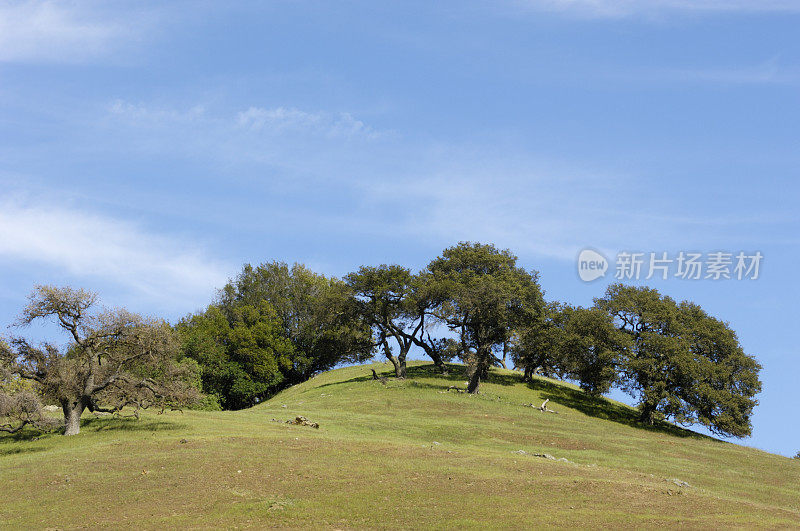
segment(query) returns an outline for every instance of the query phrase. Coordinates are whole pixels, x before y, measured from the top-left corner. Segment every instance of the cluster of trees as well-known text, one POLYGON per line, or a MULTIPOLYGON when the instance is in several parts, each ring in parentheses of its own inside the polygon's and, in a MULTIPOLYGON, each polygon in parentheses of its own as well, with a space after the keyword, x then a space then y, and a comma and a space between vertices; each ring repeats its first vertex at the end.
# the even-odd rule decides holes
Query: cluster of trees
POLYGON ((498 345, 509 345, 511 330, 540 318, 544 303, 537 275, 517 266, 515 256, 490 245, 464 244, 446 250, 418 275, 401 266, 362 267, 342 280, 323 277, 300 265, 290 267, 283 263, 269 263, 254 267, 249 265, 220 291, 218 298, 204 312, 184 318, 176 327, 183 344, 184 354, 201 365, 203 390, 216 397, 223 408, 236 409, 251 406, 278 391, 342 363, 362 362, 380 353, 393 363, 398 379, 406 376, 406 358, 414 346, 427 354, 443 373, 447 370, 446 362, 458 357, 470 365, 469 392, 477 392, 481 380, 496 360, 494 353, 498 345), (452 332, 445 337, 433 337, 443 328, 452 332))
POLYGON ((412 345, 418 346, 444 371, 446 361, 458 357, 468 364, 469 372, 468 392, 477 393, 482 379, 492 365, 505 364, 514 331, 521 327, 542 321, 545 306, 537 272, 529 272, 517 265, 515 256, 506 250, 499 250, 492 245, 462 243, 457 246, 446 249, 422 271, 415 275, 400 266, 363 267, 346 277, 362 315, 372 327, 379 348, 395 367, 396 376, 401 378, 405 376, 406 356, 412 345), (446 338, 432 338, 431 331, 444 328, 450 332, 446 338), (394 345, 398 354, 392 355, 394 345))
POLYGON ((201 392, 225 410, 249 407, 283 389, 343 363, 363 362, 379 353, 392 363, 397 379, 406 377, 406 359, 413 348, 423 351, 443 373, 453 358, 465 362, 468 372, 468 392, 476 394, 491 367, 513 363, 529 380, 536 373, 576 380, 586 392, 599 396, 616 386, 639 400, 642 422, 652 423, 661 417, 684 423, 700 423, 721 434, 740 436, 750 434, 750 419, 760 385, 756 360, 744 353, 733 330, 692 303, 675 301, 648 288, 613 285, 587 309, 545 300, 537 272, 524 269, 510 251, 483 244, 462 243, 447 249, 418 273, 397 265, 365 266, 341 279, 328 278, 299 265, 291 267, 278 262, 246 267, 220 291, 217 298, 205 311, 188 316, 172 327, 162 321, 145 319, 122 310, 91 313, 97 299, 93 294, 68 288, 38 287, 20 319, 20 325, 51 317, 68 335, 70 342, 64 350, 48 343, 40 347, 16 337, 0 345, 0 418, 16 420, 0 426, 6 432, 46 422, 37 397, 56 401, 63 409, 67 434, 77 433, 83 410, 119 412, 123 407, 176 407, 197 401, 201 392))
POLYGON ((684 424, 700 423, 716 433, 740 437, 749 435, 751 430, 750 417, 757 402, 753 397, 762 389, 758 374, 761 368, 754 358, 744 352, 734 331, 725 323, 709 315, 697 305, 686 301, 679 303, 651 288, 615 284, 608 287, 604 296, 595 300, 591 309, 555 304, 548 305, 544 324, 537 323, 523 328, 512 351, 516 365, 524 367, 527 376, 537 371, 578 381, 585 391, 598 396, 617 386, 638 400, 642 422, 652 424, 659 416, 684 424))
POLYGON ((224 409, 238 409, 249 407, 286 387, 306 380, 318 373, 332 368, 338 364, 362 362, 370 358, 374 347, 371 331, 345 283, 313 272, 301 265, 290 267, 282 263, 269 263, 254 268, 249 265, 220 291, 218 299, 203 312, 183 319, 176 327, 181 338, 185 355, 199 363, 202 368, 202 382, 204 391, 217 398, 224 409))
POLYGON ((511 362, 529 378, 536 373, 575 380, 590 394, 600 395, 615 387, 626 391, 639 400, 642 422, 652 423, 662 417, 684 423, 700 423, 721 434, 743 436, 750 433, 750 419, 761 384, 758 379, 759 365, 743 351, 733 330, 691 302, 678 303, 650 288, 613 285, 589 309, 545 301, 537 273, 520 267, 514 254, 491 245, 463 243, 447 249, 418 273, 397 265, 364 266, 340 280, 320 276, 301 266, 278 263, 248 266, 221 291, 217 301, 204 312, 184 319, 177 327, 183 339, 184 353, 201 364, 204 391, 217 396, 223 408, 246 408, 286 387, 343 362, 359 362, 379 353, 392 363, 397 379, 406 377, 406 360, 413 347, 425 353, 442 372, 447 372, 447 361, 458 358, 468 366, 468 392, 477 393, 490 368, 511 362))

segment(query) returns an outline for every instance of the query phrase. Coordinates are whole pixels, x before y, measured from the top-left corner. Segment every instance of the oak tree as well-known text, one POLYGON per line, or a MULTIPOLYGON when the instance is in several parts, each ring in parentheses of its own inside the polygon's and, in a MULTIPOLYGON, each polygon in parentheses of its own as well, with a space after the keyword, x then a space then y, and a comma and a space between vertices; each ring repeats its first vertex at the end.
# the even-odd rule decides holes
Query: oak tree
POLYGON ((339 364, 364 361, 372 355, 373 341, 371 328, 360 312, 352 291, 343 281, 318 274, 298 263, 291 267, 281 262, 271 262, 254 267, 249 264, 219 292, 217 300, 203 313, 185 318, 177 327, 181 335, 185 354, 199 362, 202 368, 204 392, 215 394, 226 409, 237 409, 251 406, 284 388, 306 380, 339 364))
MULTIPOLYGON (((36 286, 16 325, 23 327, 40 320, 53 321, 69 337, 63 349, 51 342, 36 345, 21 337, 12 337, 2 353, 2 363, 7 374, 35 383, 35 389, 44 399, 58 402, 64 415, 65 435, 79 434, 81 414, 85 411, 114 413, 129 405, 138 409, 147 407, 176 408, 190 403, 198 398, 196 363, 179 359, 178 343, 171 327, 163 321, 147 319, 123 309, 97 310, 97 295, 89 291, 67 287, 36 286)), ((6 409, 27 409, 30 413, 32 406, 9 406, 6 400, 6 409)))
POLYGON ((515 327, 524 322, 540 319, 544 308, 543 294, 539 285, 537 272, 529 272, 516 265, 516 258, 509 250, 499 250, 493 245, 463 242, 442 251, 442 255, 429 263, 426 274, 430 289, 437 293, 436 304, 433 313, 437 319, 458 336, 463 346, 463 355, 471 368, 468 393, 478 393, 481 379, 486 377, 489 368, 497 360, 495 353, 501 351, 515 327))
POLYGON ((656 289, 616 284, 609 286, 604 297, 595 300, 595 306, 609 315, 620 329, 630 337, 630 347, 619 352, 622 387, 640 401, 641 420, 652 425, 657 414, 681 423, 700 423, 716 433, 740 437, 748 435, 751 431, 750 417, 757 402, 754 397, 762 389, 758 376, 760 365, 743 350, 734 331, 725 323, 709 315, 697 305, 689 302, 677 303, 669 297, 662 296, 656 289))
POLYGON ((374 330, 376 346, 394 366, 396 378, 406 378, 406 359, 412 347, 416 346, 421 349, 430 357, 441 372, 446 372, 445 362, 452 357, 447 339, 432 337, 431 330, 436 323, 432 315, 435 302, 424 275, 413 275, 409 269, 396 265, 381 265, 377 267, 363 266, 356 272, 349 274, 345 279, 355 295, 361 314, 374 330))

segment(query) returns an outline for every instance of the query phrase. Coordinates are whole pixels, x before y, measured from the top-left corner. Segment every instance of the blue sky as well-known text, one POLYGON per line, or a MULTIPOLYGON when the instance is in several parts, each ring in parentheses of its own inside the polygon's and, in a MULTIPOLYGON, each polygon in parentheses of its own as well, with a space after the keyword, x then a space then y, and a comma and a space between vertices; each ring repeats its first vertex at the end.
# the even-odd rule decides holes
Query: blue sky
POLYGON ((35 283, 69 284, 99 290, 105 303, 176 319, 207 304, 217 289, 246 262, 299 261, 330 275, 343 275, 363 264, 396 263, 419 269, 444 248, 461 240, 485 241, 513 249, 526 267, 539 270, 548 298, 586 305, 602 293, 611 276, 586 284, 577 277, 575 259, 580 249, 661 251, 760 251, 765 256, 758 281, 667 280, 647 282, 677 299, 691 299, 736 328, 744 348, 762 362, 764 387, 747 444, 792 456, 800 447, 800 425, 795 422, 800 358, 795 340, 798 290, 800 165, 800 4, 794 0, 497 0, 482 2, 2 2, 0 10, 0 323, 11 323, 35 283))

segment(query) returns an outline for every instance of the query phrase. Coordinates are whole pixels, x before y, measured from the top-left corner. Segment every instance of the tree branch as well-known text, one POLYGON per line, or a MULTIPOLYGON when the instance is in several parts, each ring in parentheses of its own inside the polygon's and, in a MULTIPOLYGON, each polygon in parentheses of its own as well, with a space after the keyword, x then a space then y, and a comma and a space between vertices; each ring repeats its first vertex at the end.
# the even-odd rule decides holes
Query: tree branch
POLYGON ((24 420, 21 424, 16 427, 12 428, 11 424, 0 425, 0 431, 7 433, 12 434, 19 432, 25 426, 32 423, 32 422, 28 420, 24 420))

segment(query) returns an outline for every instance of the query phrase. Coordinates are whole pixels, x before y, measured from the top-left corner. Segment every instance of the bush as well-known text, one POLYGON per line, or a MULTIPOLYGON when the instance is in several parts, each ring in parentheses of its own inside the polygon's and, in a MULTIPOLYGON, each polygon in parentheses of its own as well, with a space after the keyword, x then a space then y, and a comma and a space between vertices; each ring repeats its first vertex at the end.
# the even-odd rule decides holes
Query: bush
POLYGON ((221 411, 223 410, 219 396, 215 394, 208 394, 210 395, 205 395, 194 404, 191 409, 201 411, 221 411))

